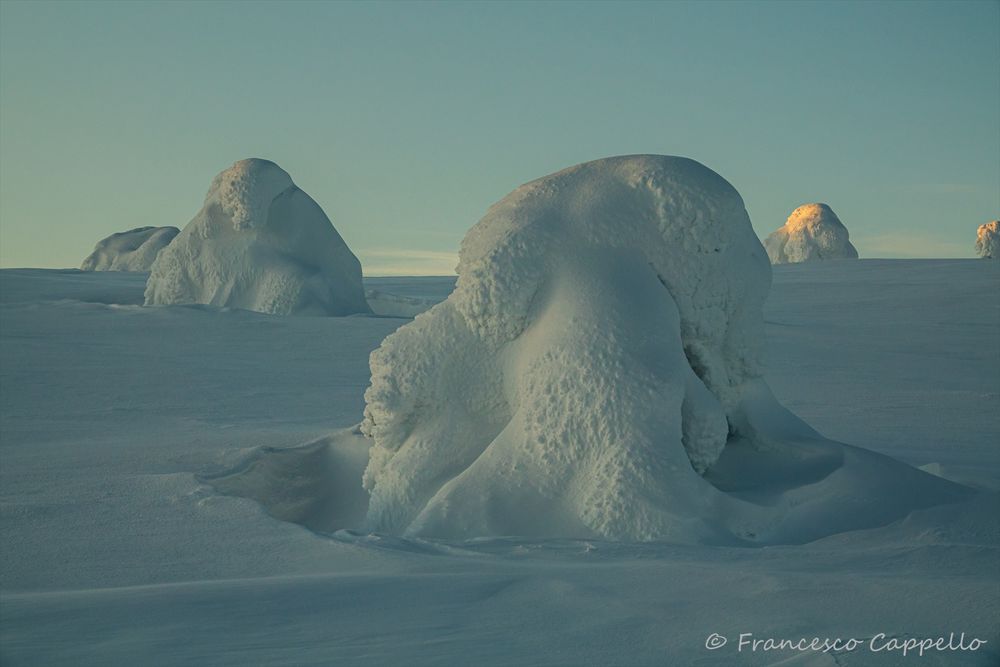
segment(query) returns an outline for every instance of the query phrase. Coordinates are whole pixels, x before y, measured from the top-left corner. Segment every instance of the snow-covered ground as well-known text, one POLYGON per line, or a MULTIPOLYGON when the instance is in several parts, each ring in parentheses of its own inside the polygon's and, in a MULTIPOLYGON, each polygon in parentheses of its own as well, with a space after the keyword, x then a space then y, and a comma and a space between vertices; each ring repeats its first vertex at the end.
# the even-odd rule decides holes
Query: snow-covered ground
MULTIPOLYGON (((12 665, 907 665, 996 665, 1000 660, 1000 503, 995 492, 983 491, 971 501, 919 511, 886 527, 837 534, 808 544, 751 548, 507 538, 448 541, 308 530, 323 502, 318 485, 343 471, 328 468, 324 445, 353 442, 369 377, 368 354, 415 311, 448 295, 455 281, 447 278, 366 279, 375 316, 285 317, 205 306, 141 307, 146 274, 26 270, 0 271, 0 662, 12 665), (856 651, 740 650, 741 632, 759 639, 860 639, 856 651), (923 657, 892 648, 908 639, 948 637, 988 640, 977 651, 929 649, 923 657), (705 648, 713 632, 729 639, 720 649, 705 648), (274 518, 256 501, 219 491, 263 498, 274 518), (278 451, 316 441, 309 449, 278 451)), ((973 260, 861 260, 777 266, 765 313, 768 348, 766 378, 779 401, 827 437, 884 453, 980 489, 1000 489, 1000 264, 973 260)))

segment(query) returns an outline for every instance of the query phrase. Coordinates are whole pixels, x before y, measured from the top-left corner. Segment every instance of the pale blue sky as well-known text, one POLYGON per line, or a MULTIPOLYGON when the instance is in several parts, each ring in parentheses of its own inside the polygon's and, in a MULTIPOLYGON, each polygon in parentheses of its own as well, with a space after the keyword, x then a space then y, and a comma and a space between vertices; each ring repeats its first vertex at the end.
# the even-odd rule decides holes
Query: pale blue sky
POLYGON ((976 226, 1000 215, 1000 10, 998 2, 886 3, 408 3, 12 2, 0 2, 0 266, 76 267, 98 239, 116 231, 144 225, 185 225, 198 210, 213 175, 241 157, 264 157, 279 163, 324 209, 370 273, 446 273, 465 231, 498 199, 521 183, 582 161, 618 154, 657 153, 691 156, 719 172, 741 191, 759 236, 767 236, 801 203, 824 200, 840 215, 863 257, 972 257, 976 226))

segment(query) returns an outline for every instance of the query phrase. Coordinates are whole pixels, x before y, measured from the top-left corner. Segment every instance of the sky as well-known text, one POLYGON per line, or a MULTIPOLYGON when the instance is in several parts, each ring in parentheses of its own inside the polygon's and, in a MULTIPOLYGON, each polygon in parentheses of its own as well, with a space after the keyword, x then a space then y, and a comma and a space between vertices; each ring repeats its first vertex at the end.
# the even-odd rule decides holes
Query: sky
POLYGON ((611 155, 654 153, 692 157, 721 174, 741 192, 758 235, 766 238, 800 203, 827 202, 846 225, 862 257, 973 257, 977 225, 1000 216, 1000 6, 998 2, 475 3, 171 2, 0 2, 0 267, 76 267, 103 236, 145 225, 182 227, 197 213, 213 176, 239 159, 257 156, 275 161, 320 204, 370 275, 452 273, 461 239, 491 204, 519 185, 571 165, 611 155))

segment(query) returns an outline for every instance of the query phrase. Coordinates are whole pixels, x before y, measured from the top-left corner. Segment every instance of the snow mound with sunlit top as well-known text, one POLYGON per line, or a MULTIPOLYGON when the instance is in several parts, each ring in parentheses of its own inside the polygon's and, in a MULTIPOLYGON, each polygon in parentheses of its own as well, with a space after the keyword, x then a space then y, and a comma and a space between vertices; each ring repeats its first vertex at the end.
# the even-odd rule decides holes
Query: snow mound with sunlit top
POLYGON ((808 261, 838 259, 858 259, 858 252, 850 242, 848 230, 828 205, 821 203, 813 203, 801 206, 794 210, 783 226, 768 236, 764 244, 772 264, 798 263, 808 261))
POLYGON ((145 272, 149 271, 158 254, 176 237, 180 230, 172 226, 162 227, 147 226, 113 234, 101 240, 90 255, 83 260, 80 270, 89 271, 122 271, 145 272))
POLYGON ((1000 221, 996 220, 980 225, 977 231, 976 248, 977 255, 982 258, 1000 259, 1000 221))
POLYGON ((214 178, 201 210, 154 262, 144 298, 147 305, 202 304, 239 308, 274 314, 344 315, 370 312, 362 286, 361 265, 317 203, 295 185, 286 171, 266 159, 243 159, 214 178))
POLYGON ((827 441, 778 405, 762 379, 762 306, 770 286, 770 265, 736 190, 719 175, 689 158, 643 155, 604 159, 579 165, 524 185, 493 206, 463 240, 456 288, 449 298, 390 335, 370 357, 372 376, 362 430, 373 442, 363 484, 370 491, 365 530, 455 538, 497 535, 560 536, 731 543, 798 541, 886 519, 944 494, 947 483, 879 455, 827 441))

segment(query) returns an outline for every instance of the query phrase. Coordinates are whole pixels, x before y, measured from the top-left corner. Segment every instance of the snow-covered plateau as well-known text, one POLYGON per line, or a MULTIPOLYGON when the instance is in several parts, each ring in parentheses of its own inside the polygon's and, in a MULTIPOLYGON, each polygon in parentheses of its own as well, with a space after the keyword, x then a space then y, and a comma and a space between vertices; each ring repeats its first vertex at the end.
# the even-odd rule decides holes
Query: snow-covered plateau
MULTIPOLYGON (((370 379, 369 355, 414 312, 451 294, 454 278, 367 279, 374 315, 347 317, 284 317, 206 305, 142 307, 146 274, 22 269, 0 271, 0 662, 6 665, 848 665, 996 665, 1000 660, 1000 329, 1000 263, 971 260, 870 260, 777 265, 764 308, 760 375, 783 405, 825 437, 895 458, 970 489, 956 501, 904 512, 900 517, 794 544, 704 544, 688 540, 618 541, 602 538, 398 536, 347 528, 367 503, 361 484, 368 440, 358 433, 370 379), (842 640, 828 652, 748 645, 745 640, 818 639, 842 640), (942 637, 945 642, 916 656, 916 643, 942 637), (970 650, 971 637, 988 642, 970 650)), ((830 472, 817 474, 816 488, 831 488, 830 472)))

